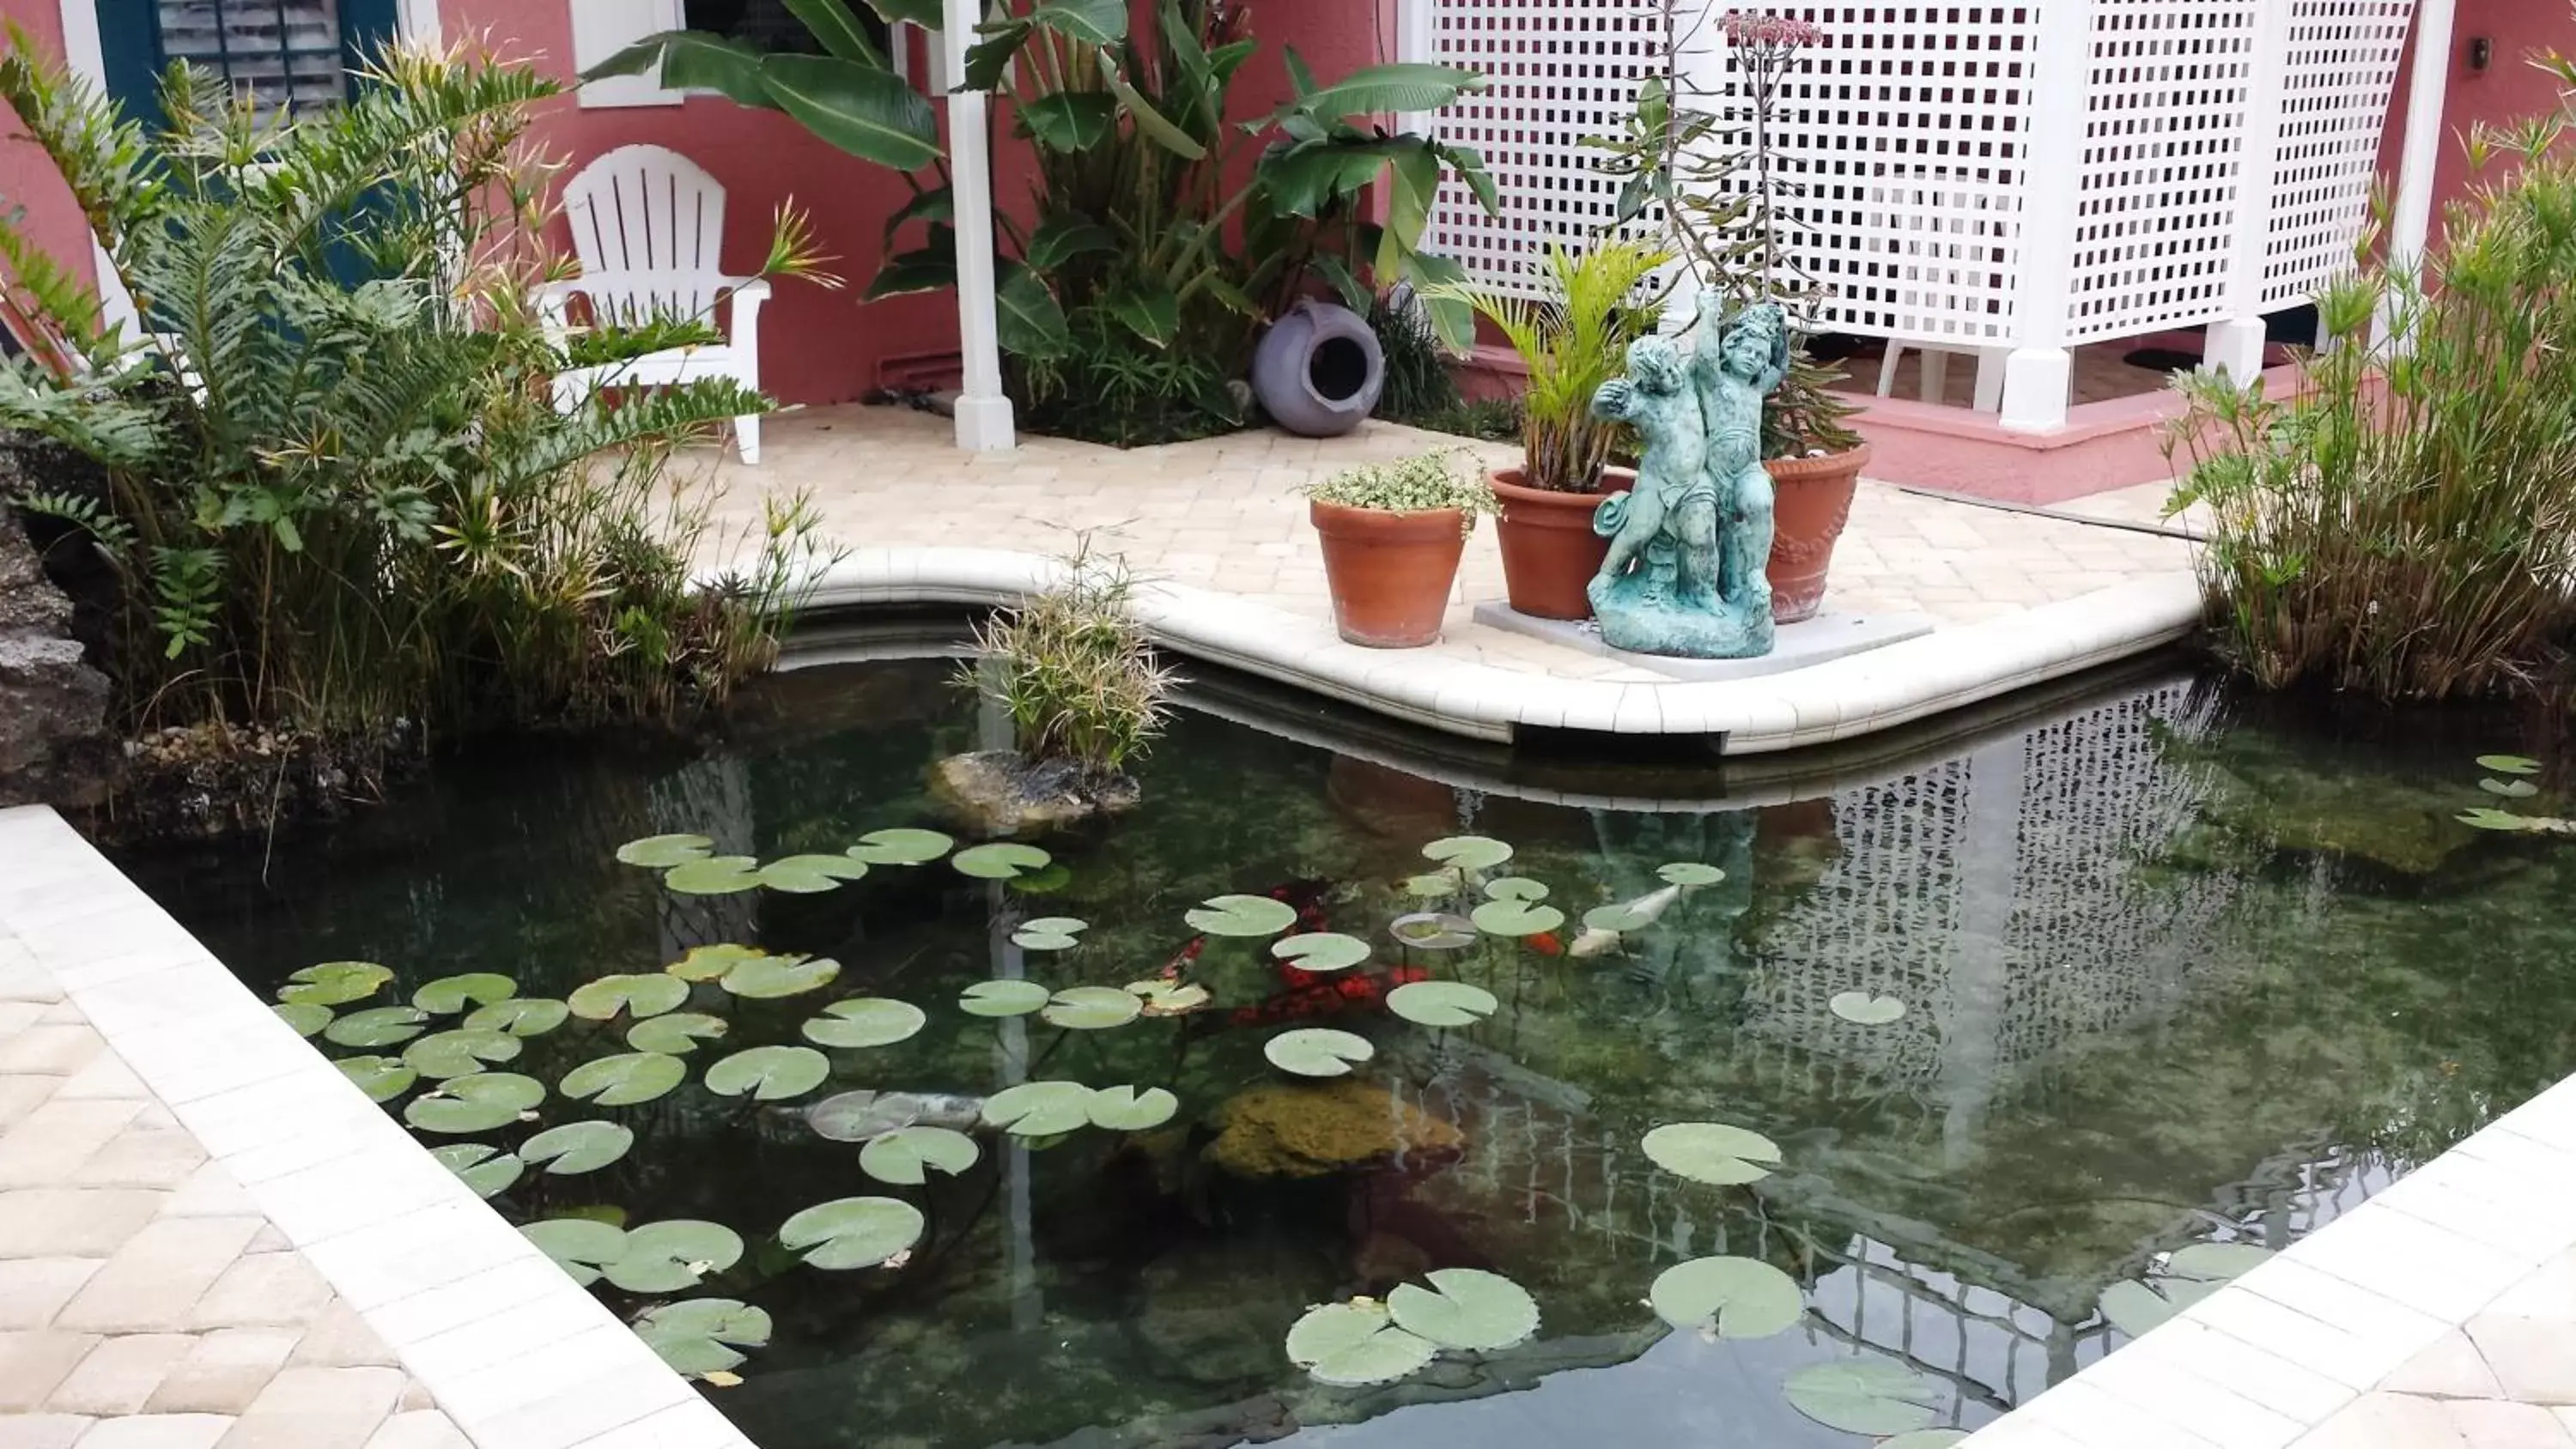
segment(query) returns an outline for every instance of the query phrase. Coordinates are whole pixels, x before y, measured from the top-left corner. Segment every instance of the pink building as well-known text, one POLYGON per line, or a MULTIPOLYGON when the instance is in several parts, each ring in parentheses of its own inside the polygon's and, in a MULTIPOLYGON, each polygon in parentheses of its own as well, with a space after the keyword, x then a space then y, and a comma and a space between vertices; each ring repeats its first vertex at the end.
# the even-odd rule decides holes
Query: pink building
MULTIPOLYGON (((631 79, 594 85, 554 105, 543 138, 575 164, 625 142, 655 142, 690 155, 729 189, 729 247, 746 265, 761 244, 770 211, 790 198, 809 211, 852 288, 836 294, 789 282, 764 317, 763 382, 789 402, 847 401, 881 385, 954 376, 960 347, 959 306, 947 294, 858 301, 880 258, 884 221, 909 193, 899 178, 828 147, 785 116, 631 79)), ((0 0, 0 12, 134 104, 149 105, 150 78, 168 59, 186 56, 311 104, 339 93, 342 67, 355 48, 391 36, 479 36, 566 79, 641 34, 685 24, 757 40, 800 34, 777 0, 0 0)), ((1633 68, 1641 0, 1244 0, 1265 50, 1236 93, 1247 114, 1268 107, 1285 89, 1281 49, 1293 45, 1326 77, 1375 60, 1434 59, 1488 69, 1497 93, 1429 122, 1484 149, 1506 186, 1507 227, 1430 239, 1492 275, 1517 232, 1572 231, 1587 218, 1559 214, 1566 146, 1616 79, 1615 51, 1633 68), (1515 195, 1513 175, 1539 178, 1515 195)), ((1879 476, 2041 498, 2163 475, 2148 431, 2161 400, 2147 395, 2088 404, 2045 364, 2049 348, 1993 325, 1962 328, 1957 304, 1943 321, 1916 304, 1889 303, 1881 326, 1855 311, 1854 328, 1935 363, 1954 353, 1978 363, 1977 407, 1887 397, 1870 409, 1879 476)), ((2361 74, 2345 100, 2381 128, 2377 164, 2393 176, 2405 156, 2408 89, 2439 98, 2430 197, 2455 196, 2465 184, 2453 135, 2476 122, 2530 113, 2554 100, 2553 82, 2525 62, 2533 50, 2576 47, 2576 13, 2560 0, 2190 0, 2179 8, 2242 9, 2233 20, 2260 48, 2266 25, 2294 29, 2321 15, 2375 17, 2390 65, 2407 30, 2445 35, 2438 72, 2361 74)), ((37 236, 59 256, 85 259, 92 250, 66 192, 23 138, 0 142, 0 193, 27 207, 37 236)), ((2135 21, 2071 0, 2054 8, 2084 18, 2031 23, 2043 63, 2056 25, 2101 63, 2135 21)), ((2212 358, 2245 346, 2249 299, 2213 301, 2185 321, 2210 325, 2212 358)), ((1006 138, 995 158, 995 205, 1008 210, 1025 195, 1020 156, 1006 138)), ((2015 241, 2023 253, 2086 246, 2073 219, 2056 235, 2021 219, 2015 241)), ((891 39, 916 78, 938 69, 937 36, 906 32, 891 39)), ((1856 32, 1863 20, 1842 6, 1792 5, 1826 25, 1856 32)), ((2032 118, 2021 140, 2034 178, 2052 128, 2032 118)), ((1970 88, 1951 100, 1918 99, 1966 115, 1991 102, 1970 88)), ((1851 125, 1853 112, 1818 107, 1817 130, 1851 125)), ((2300 102, 2297 80, 2272 87, 2294 119, 2300 102)), ((2056 344, 2057 367, 2088 334, 2079 328, 2056 344)), ((1990 317, 2012 311, 2010 295, 1980 303, 1990 317)))

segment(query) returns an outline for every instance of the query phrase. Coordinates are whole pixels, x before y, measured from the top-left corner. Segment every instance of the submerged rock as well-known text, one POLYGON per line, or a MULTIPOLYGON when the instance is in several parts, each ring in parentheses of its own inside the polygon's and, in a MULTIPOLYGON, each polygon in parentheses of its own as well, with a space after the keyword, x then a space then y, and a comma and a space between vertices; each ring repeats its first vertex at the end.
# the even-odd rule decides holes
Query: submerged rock
POLYGON ((1136 781, 1124 775, 1101 776, 1067 760, 1029 760, 1015 751, 981 751, 943 758, 931 767, 931 792, 973 832, 987 837, 1037 833, 1075 823, 1098 814, 1114 814, 1134 807, 1142 796, 1136 781))
POLYGON ((1454 1125, 1402 1100, 1385 1087, 1351 1078, 1327 1083, 1269 1083, 1252 1088, 1226 1101, 1215 1114, 1219 1135, 1202 1151, 1204 1160, 1225 1172, 1244 1178, 1309 1178, 1388 1165, 1444 1165, 1462 1152, 1463 1136, 1454 1125))

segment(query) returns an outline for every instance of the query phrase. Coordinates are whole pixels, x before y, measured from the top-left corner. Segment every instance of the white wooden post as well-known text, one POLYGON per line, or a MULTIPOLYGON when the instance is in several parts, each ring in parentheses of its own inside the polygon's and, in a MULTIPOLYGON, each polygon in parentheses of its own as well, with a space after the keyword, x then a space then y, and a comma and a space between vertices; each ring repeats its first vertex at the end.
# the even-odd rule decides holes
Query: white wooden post
POLYGON ((2065 345, 2089 85, 2093 0, 2044 0, 2034 53, 2030 141, 2024 164, 2018 283, 2015 304, 2017 345, 2006 361, 1999 422, 2010 431, 2048 431, 2065 425, 2071 392, 2072 359, 2065 345))
POLYGON ((999 357, 990 165, 987 125, 988 96, 966 86, 965 61, 968 43, 983 15, 979 0, 943 0, 942 73, 948 92, 949 144, 957 254, 957 286, 964 380, 954 413, 957 446, 968 451, 1000 451, 1015 448, 1013 405, 1003 391, 999 357))
MULTIPOLYGON (((1431 63, 1434 59, 1434 13, 1436 0, 1396 0, 1396 61, 1404 63, 1431 63)), ((1433 115, 1428 112, 1410 112, 1398 116, 1399 128, 1407 133, 1428 136, 1433 132, 1433 115)))
POLYGON ((2259 377, 2268 335, 2263 313, 2266 259, 2271 238, 2288 60, 2290 6, 2277 4, 2259 7, 2253 22, 2253 44, 2228 287, 2228 317, 2207 329, 2203 369, 2223 372, 2242 386, 2259 377))
MULTIPOLYGON (((2409 74, 2408 105, 2389 240, 2388 258, 2392 268, 2401 271, 2421 264, 2429 241, 2433 204, 2433 187, 2443 134, 2449 73, 2452 64, 2455 0, 2419 0, 2415 13, 2414 51, 2409 74)), ((2393 319, 2385 310, 2376 323, 2376 339, 2386 342, 2393 319)))

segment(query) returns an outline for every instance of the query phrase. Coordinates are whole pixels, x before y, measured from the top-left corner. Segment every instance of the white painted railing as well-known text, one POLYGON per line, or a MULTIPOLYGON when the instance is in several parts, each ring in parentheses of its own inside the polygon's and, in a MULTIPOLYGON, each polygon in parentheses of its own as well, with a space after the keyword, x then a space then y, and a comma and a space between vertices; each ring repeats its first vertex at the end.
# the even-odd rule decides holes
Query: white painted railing
MULTIPOLYGON (((1774 167, 1793 186, 1791 254, 1832 293, 1821 321, 1831 329, 1974 354, 2003 369, 2006 425, 2038 429, 2064 423, 2072 345, 2210 323, 2210 361, 2242 371, 2260 363, 2263 313, 2301 304, 2349 260, 2362 224, 2414 0, 2037 0, 1929 3, 1743 5, 1816 24, 1824 38, 1795 61, 1772 120, 1774 167)), ((1440 195, 1427 244, 1461 259, 1480 280, 1512 290, 1531 286, 1529 263, 1546 240, 1586 238, 1613 217, 1619 181, 1601 174, 1581 138, 1624 127, 1639 83, 1662 68, 1674 29, 1684 34, 1682 67, 1720 114, 1742 105, 1733 57, 1712 15, 1737 6, 1701 0, 1403 0, 1406 55, 1480 70, 1490 87, 1429 119, 1442 139, 1479 148, 1502 189, 1502 216, 1489 218, 1454 181, 1440 195)))

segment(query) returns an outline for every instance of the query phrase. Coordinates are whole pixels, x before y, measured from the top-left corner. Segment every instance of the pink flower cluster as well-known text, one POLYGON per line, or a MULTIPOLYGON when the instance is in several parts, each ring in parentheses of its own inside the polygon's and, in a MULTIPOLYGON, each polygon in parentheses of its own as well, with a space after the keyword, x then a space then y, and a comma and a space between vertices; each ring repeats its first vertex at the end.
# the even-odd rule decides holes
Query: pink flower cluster
POLYGON ((1729 43, 1740 46, 1776 46, 1792 48, 1822 43, 1824 33, 1809 21, 1764 13, 1730 11, 1723 17, 1722 26, 1729 43))

